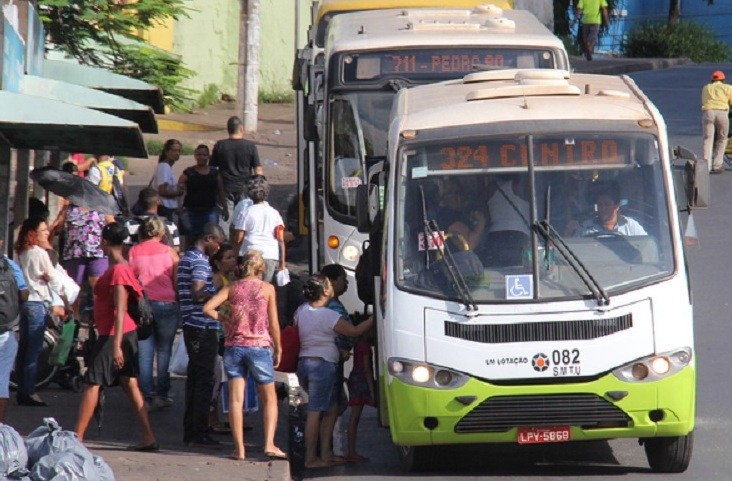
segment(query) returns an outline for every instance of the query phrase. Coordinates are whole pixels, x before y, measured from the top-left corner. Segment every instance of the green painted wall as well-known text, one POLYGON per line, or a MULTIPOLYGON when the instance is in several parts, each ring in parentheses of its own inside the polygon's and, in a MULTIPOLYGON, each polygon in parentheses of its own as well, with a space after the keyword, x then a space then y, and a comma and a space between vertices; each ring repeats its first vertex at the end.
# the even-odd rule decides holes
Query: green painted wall
MULTIPOLYGON (((236 0, 188 0, 190 18, 181 18, 175 25, 173 36, 173 51, 182 57, 185 64, 197 73, 195 77, 186 82, 185 87, 201 91, 208 84, 216 84, 220 91, 233 96, 236 91, 240 2, 236 0)), ((260 0, 260 34, 261 38, 260 63, 260 92, 273 93, 291 93, 290 81, 295 49, 295 4, 299 1, 301 5, 301 38, 297 46, 302 46, 305 42, 307 27, 310 22, 310 0, 260 0)))

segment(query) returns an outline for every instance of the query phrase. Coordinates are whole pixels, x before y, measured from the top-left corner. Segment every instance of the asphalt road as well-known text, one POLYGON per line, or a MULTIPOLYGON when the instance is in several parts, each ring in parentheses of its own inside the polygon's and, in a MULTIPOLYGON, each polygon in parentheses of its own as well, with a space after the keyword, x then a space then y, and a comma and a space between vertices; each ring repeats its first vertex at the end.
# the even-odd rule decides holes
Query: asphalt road
MULTIPOLYGON (((689 469, 683 474, 660 477, 650 472, 642 447, 634 440, 523 447, 515 446, 491 446, 446 448, 438 453, 442 461, 435 471, 411 476, 400 469, 397 456, 387 431, 376 426, 375 409, 367 408, 361 423, 361 452, 371 458, 371 463, 351 465, 307 473, 307 477, 338 480, 346 478, 364 480, 397 477, 403 481, 429 478, 517 480, 576 479, 615 480, 621 477, 626 480, 664 479, 685 480, 732 480, 732 440, 729 435, 732 425, 727 409, 732 390, 728 366, 732 365, 732 351, 728 347, 732 325, 730 311, 732 284, 732 256, 728 255, 729 244, 728 239, 732 230, 732 171, 711 178, 712 204, 710 208, 694 213, 701 246, 688 249, 695 305, 696 343, 698 370, 697 419, 694 455, 689 469)), ((732 74, 732 64, 679 67, 630 74, 657 106, 666 119, 672 146, 684 145, 699 154, 701 150, 701 116, 699 104, 700 90, 713 70, 720 68, 732 74)))

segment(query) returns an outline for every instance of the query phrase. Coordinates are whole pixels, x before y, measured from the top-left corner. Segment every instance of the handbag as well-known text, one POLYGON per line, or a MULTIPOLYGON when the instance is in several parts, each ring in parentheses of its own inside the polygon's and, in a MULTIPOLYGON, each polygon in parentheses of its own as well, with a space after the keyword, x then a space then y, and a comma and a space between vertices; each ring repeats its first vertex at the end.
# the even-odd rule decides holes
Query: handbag
POLYGON ((130 289, 128 296, 128 313, 137 325, 137 331, 138 339, 142 340, 146 339, 152 335, 154 318, 152 307, 143 289, 142 294, 138 295, 134 290, 130 289))
POLYGON ((283 329, 280 335, 282 351, 280 362, 277 370, 281 372, 293 373, 297 371, 297 367, 299 359, 300 342, 298 325, 289 325, 283 329))

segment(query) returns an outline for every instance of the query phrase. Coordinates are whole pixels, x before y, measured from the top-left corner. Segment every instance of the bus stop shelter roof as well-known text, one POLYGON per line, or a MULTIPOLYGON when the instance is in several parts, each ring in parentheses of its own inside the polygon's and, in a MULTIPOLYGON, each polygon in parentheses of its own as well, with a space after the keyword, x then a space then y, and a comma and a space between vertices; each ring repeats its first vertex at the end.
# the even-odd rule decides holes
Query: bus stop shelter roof
POLYGON ((146 133, 158 133, 158 128, 154 113, 150 107, 120 96, 70 83, 31 75, 24 75, 21 81, 20 92, 25 94, 63 102, 104 112, 137 123, 142 131, 146 133))
POLYGON ((117 74, 101 68, 79 64, 69 60, 59 60, 45 58, 42 77, 61 81, 103 91, 126 98, 151 107, 155 113, 164 114, 164 102, 162 92, 160 88, 140 80, 117 74))
POLYGON ((0 91, 0 103, 3 107, 0 111, 0 133, 12 147, 18 149, 57 150, 73 152, 101 153, 145 158, 148 156, 140 128, 136 123, 94 110, 40 97, 5 91, 0 91))

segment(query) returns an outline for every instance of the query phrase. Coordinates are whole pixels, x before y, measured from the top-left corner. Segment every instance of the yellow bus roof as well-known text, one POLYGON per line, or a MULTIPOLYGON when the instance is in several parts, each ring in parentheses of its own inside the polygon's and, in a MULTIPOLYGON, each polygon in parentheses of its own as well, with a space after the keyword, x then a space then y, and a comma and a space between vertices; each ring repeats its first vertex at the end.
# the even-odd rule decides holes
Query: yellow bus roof
POLYGON ((328 22, 335 15, 342 13, 367 10, 384 9, 415 8, 472 8, 479 5, 491 4, 504 9, 513 9, 513 0, 389 0, 321 0, 313 24, 317 27, 316 44, 322 47, 328 22))

